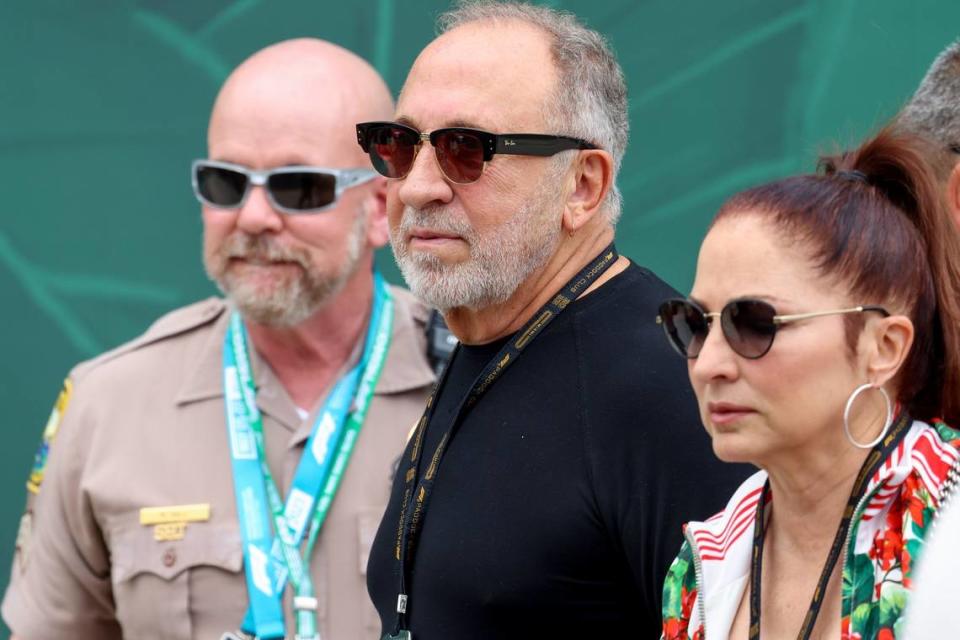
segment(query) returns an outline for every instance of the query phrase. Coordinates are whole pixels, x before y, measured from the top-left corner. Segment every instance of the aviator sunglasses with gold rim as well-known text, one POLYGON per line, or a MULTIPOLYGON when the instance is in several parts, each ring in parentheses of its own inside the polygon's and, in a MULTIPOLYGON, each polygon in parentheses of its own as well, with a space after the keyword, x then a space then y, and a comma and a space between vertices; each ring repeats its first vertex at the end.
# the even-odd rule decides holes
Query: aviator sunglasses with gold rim
POLYGON ((870 312, 877 312, 888 318, 890 314, 884 307, 876 305, 863 305, 849 308, 785 315, 779 315, 771 304, 763 300, 747 298, 736 299, 727 303, 720 312, 706 312, 694 301, 679 298, 666 300, 661 305, 655 322, 661 325, 670 344, 683 358, 692 359, 697 358, 705 342, 713 320, 719 318, 723 335, 730 346, 740 356, 750 359, 760 358, 770 350, 779 327, 787 323, 830 315, 870 312))
POLYGON ((462 184, 475 182, 481 177, 485 164, 496 154, 522 155, 548 157, 567 150, 598 149, 596 145, 580 139, 566 136, 519 133, 498 134, 476 129, 460 127, 441 128, 428 133, 419 131, 409 126, 393 122, 367 122, 356 125, 358 143, 370 157, 375 169, 386 178, 404 179, 411 170, 420 147, 428 140, 434 148, 437 162, 444 176, 453 183, 462 184))

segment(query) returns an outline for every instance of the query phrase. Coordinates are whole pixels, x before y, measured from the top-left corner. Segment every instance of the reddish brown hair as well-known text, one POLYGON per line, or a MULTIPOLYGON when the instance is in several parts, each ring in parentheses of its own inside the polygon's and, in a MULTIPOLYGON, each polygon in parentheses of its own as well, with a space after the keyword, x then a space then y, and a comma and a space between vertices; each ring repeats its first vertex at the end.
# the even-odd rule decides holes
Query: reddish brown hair
MULTIPOLYGON (((915 329, 914 343, 899 373, 898 399, 917 418, 927 420, 940 416, 951 424, 960 424, 960 236, 948 212, 931 160, 935 152, 921 139, 888 127, 853 151, 821 159, 818 174, 791 177, 739 193, 726 202, 715 217, 714 224, 728 216, 746 214, 763 216, 788 238, 806 243, 820 272, 845 286, 857 304, 880 304, 910 317, 915 329)), ((865 321, 861 316, 847 324, 848 343, 853 347, 865 321)))

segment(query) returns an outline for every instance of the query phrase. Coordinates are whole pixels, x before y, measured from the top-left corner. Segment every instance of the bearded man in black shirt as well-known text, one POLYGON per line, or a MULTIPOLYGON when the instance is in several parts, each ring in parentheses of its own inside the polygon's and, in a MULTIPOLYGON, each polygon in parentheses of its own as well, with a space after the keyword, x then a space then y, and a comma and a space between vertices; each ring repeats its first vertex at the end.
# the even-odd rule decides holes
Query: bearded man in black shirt
POLYGON ((486 2, 465 4, 442 18, 443 33, 418 56, 399 98, 396 121, 358 124, 358 139, 379 171, 389 177, 388 210, 394 253, 412 291, 441 311, 460 344, 400 462, 391 499, 369 555, 368 589, 381 617, 384 637, 433 640, 657 637, 663 577, 682 541, 681 523, 718 511, 747 470, 718 463, 702 430, 682 362, 670 353, 654 321, 660 301, 677 294, 649 271, 618 255, 612 243, 621 200, 614 183, 627 140, 626 92, 621 71, 602 37, 568 16, 543 7, 486 2))

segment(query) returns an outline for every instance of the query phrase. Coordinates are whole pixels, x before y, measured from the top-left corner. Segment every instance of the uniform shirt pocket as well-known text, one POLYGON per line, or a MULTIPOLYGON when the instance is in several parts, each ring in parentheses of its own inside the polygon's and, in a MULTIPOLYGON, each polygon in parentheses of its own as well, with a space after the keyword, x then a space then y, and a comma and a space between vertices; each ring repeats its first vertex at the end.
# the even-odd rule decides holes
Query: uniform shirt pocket
POLYGON ((205 522, 188 523, 181 539, 157 541, 153 526, 141 526, 135 518, 119 524, 111 531, 112 578, 117 618, 123 629, 124 637, 140 640, 189 640, 210 629, 228 630, 238 628, 243 617, 246 600, 242 574, 242 550, 239 532, 235 526, 205 522))

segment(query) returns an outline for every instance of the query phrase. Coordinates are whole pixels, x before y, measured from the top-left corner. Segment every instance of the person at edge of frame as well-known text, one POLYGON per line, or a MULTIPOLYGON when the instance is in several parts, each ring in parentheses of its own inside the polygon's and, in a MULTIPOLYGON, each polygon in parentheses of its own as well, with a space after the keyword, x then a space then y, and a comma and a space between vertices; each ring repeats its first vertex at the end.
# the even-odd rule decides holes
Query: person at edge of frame
MULTIPOLYGON (((954 223, 960 228, 960 39, 950 44, 936 57, 914 94, 895 119, 898 125, 928 139, 936 150, 932 155, 954 223)), ((954 466, 950 489, 940 498, 951 505, 943 507, 941 520, 932 531, 923 559, 917 568, 915 586, 907 616, 903 637, 909 640, 922 640, 935 637, 945 637, 955 624, 953 595, 956 591, 956 578, 960 573, 960 556, 955 552, 956 540, 960 539, 960 511, 956 485, 960 479, 960 466, 954 466)))
POLYGON ((721 514, 687 524, 685 541, 664 585, 664 640, 807 638, 890 640, 901 635, 905 611, 910 611, 916 569, 947 483, 950 468, 960 460, 960 400, 960 237, 944 204, 925 140, 889 126, 853 150, 821 160, 819 173, 785 178, 735 194, 720 207, 700 248, 695 279, 689 298, 664 301, 658 315, 667 339, 688 364, 689 376, 717 456, 731 462, 751 462, 762 469, 737 488, 721 514))
POLYGON ((209 158, 193 162, 193 184, 202 206, 204 266, 227 299, 212 298, 174 311, 157 320, 142 336, 71 371, 38 455, 2 614, 18 640, 61 638, 211 639, 254 636, 351 640, 375 634, 380 627, 365 588, 365 558, 389 494, 391 473, 434 380, 424 332, 429 310, 402 289, 387 286, 374 268, 374 250, 386 244, 385 185, 352 140, 355 120, 388 117, 394 108, 389 91, 373 67, 349 51, 321 40, 297 39, 270 46, 247 59, 229 76, 216 98, 208 133, 209 158))
POLYGON ((721 464, 709 450, 683 370, 651 323, 659 299, 674 292, 653 273, 618 255, 612 243, 621 200, 614 183, 627 141, 626 91, 621 69, 601 36, 569 14, 520 3, 466 3, 441 18, 443 33, 418 56, 402 90, 394 121, 358 122, 358 141, 379 171, 391 179, 387 196, 392 248, 408 284, 416 295, 440 310, 460 344, 401 461, 389 503, 372 548, 368 568, 369 591, 381 617, 383 637, 421 640, 570 637, 654 637, 659 628, 662 579, 681 537, 681 522, 715 511, 748 470, 721 464))

